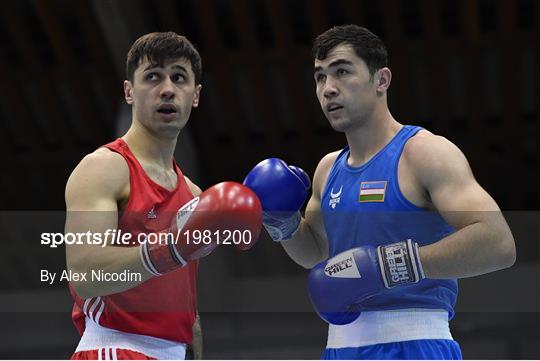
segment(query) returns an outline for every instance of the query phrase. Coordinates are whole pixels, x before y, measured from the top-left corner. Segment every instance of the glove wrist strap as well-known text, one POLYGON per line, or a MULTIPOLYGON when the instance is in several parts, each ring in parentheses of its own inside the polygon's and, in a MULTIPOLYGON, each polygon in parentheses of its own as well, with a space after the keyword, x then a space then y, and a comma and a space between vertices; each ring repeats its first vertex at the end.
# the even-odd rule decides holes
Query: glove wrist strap
POLYGON ((298 211, 291 215, 289 213, 288 217, 280 217, 274 214, 275 212, 263 212, 263 224, 272 239, 277 242, 285 241, 291 239, 294 235, 298 229, 301 221, 301 215, 299 211, 298 211))
POLYGON ((182 257, 176 248, 174 242, 158 243, 151 244, 145 241, 140 247, 140 258, 145 269, 154 276, 159 276, 169 272, 177 268, 182 267, 187 264, 186 260, 182 257))
POLYGON ((386 288, 392 288, 396 286, 408 284, 412 283, 416 283, 425 278, 422 266, 420 261, 418 249, 418 244, 409 239, 405 241, 383 246, 377 248, 379 263, 383 280, 386 288))
POLYGON ((182 256, 175 244, 174 239, 179 231, 182 230, 199 204, 200 196, 194 198, 182 206, 177 212, 173 220, 173 226, 170 228, 161 232, 172 236, 171 238, 167 237, 167 242, 162 242, 151 244, 146 240, 140 247, 140 258, 145 269, 154 276, 160 276, 177 268, 185 266, 188 262, 182 256))

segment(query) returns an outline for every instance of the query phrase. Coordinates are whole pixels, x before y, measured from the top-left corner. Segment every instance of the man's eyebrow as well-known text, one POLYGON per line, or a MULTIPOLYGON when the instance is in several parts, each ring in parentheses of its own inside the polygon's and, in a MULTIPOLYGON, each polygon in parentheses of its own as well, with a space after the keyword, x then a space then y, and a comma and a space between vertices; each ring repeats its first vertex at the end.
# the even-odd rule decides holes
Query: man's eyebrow
MULTIPOLYGON (((336 59, 328 65, 328 68, 336 67, 340 65, 351 65, 352 67, 353 63, 351 61, 344 59, 336 59)), ((316 72, 321 71, 324 69, 320 66, 316 66, 314 69, 314 73, 318 73, 316 72)))
POLYGON ((335 67, 341 65, 351 65, 352 67, 353 63, 351 61, 344 59, 338 59, 329 64, 329 67, 335 67))
POLYGON ((181 65, 176 64, 171 68, 180 70, 186 73, 188 73, 187 68, 181 65))
POLYGON ((143 70, 144 71, 142 72, 147 71, 154 68, 162 67, 161 65, 157 64, 153 63, 155 64, 150 64, 143 70))
MULTIPOLYGON (((143 72, 146 71, 156 68, 163 68, 163 66, 159 64, 149 64, 143 71, 143 72)), ((176 64, 171 67, 174 69, 180 70, 187 73, 188 73, 187 68, 181 65, 176 64)))

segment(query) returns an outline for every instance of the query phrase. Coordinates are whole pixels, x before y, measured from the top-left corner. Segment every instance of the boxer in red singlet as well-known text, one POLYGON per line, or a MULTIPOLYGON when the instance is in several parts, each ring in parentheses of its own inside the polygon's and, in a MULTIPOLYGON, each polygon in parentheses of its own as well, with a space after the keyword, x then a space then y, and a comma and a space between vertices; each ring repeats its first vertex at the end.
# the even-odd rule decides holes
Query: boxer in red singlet
POLYGON ((127 56, 127 79, 124 83, 125 100, 132 106, 132 124, 125 135, 88 155, 79 163, 68 180, 65 193, 67 210, 66 232, 90 232, 104 235, 109 228, 133 235, 131 243, 123 245, 70 245, 66 247, 67 266, 70 271, 88 275, 87 280, 70 281, 70 291, 74 301, 72 318, 82 337, 72 359, 184 359, 187 345, 193 345, 195 357, 200 359, 202 345, 197 318, 196 295, 196 277, 199 258, 209 253, 216 246, 152 245, 135 242, 139 234, 155 233, 172 228, 185 229, 176 216, 177 210, 186 204, 197 211, 207 210, 189 218, 184 227, 207 225, 210 230, 218 229, 224 218, 215 216, 216 211, 226 210, 225 221, 253 230, 255 238, 260 227, 260 205, 257 198, 245 187, 226 181, 203 192, 181 172, 173 157, 178 135, 188 121, 192 108, 198 107, 201 88, 201 60, 197 51, 185 37, 170 32, 147 34, 135 41, 127 56), (97 281, 90 277, 97 270, 112 274, 126 272, 136 276, 120 282, 97 281))

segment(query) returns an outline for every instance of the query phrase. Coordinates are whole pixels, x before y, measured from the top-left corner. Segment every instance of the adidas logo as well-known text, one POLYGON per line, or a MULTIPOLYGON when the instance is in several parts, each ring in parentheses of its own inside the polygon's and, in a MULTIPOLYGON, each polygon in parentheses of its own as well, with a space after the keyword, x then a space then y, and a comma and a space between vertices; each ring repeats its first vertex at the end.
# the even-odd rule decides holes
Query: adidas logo
POLYGON ((156 207, 154 206, 147 214, 147 218, 149 219, 153 219, 157 218, 157 215, 154 208, 156 207))

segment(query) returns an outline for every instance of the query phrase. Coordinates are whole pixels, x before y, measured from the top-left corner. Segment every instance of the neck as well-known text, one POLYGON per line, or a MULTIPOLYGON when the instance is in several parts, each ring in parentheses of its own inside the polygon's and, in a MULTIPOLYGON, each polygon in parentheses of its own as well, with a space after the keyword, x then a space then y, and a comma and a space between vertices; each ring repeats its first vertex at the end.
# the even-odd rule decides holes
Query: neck
POLYGON ((359 166, 367 162, 389 142, 399 131, 403 126, 395 120, 390 113, 387 107, 376 110, 365 121, 359 122, 361 124, 345 133, 347 141, 349 146, 350 152, 348 164, 352 166, 359 166))
POLYGON ((173 138, 164 138, 152 133, 138 122, 134 120, 130 128, 122 138, 128 145, 130 149, 139 161, 152 163, 165 169, 171 168, 173 163, 175 146, 176 148, 177 137, 173 138))

